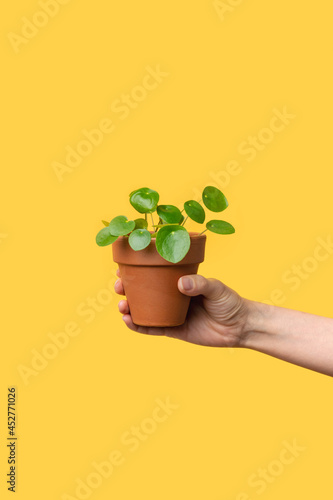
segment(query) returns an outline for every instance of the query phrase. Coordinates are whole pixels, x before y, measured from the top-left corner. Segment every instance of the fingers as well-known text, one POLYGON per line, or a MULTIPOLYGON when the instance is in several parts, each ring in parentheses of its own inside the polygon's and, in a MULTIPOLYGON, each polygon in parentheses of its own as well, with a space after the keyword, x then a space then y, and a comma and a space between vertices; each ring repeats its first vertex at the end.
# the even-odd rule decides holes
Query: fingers
POLYGON ((208 279, 200 275, 188 275, 184 276, 178 280, 178 287, 181 292, 186 295, 191 296, 204 295, 207 299, 214 300, 219 300, 223 295, 226 292, 227 288, 223 283, 218 280, 214 279, 208 279))
POLYGON ((114 286, 115 292, 120 295, 125 295, 124 288, 121 279, 119 279, 115 282, 114 286))
POLYGON ((120 272, 119 267, 116 271, 116 274, 119 278, 120 276, 120 272))
POLYGON ((150 327, 145 327, 134 324, 131 317, 128 302, 127 300, 121 300, 118 304, 119 313, 123 314, 122 318, 128 328, 138 333, 153 335, 165 335, 164 329, 160 328, 150 327))
POLYGON ((142 327, 135 324, 133 322, 130 314, 124 314, 122 318, 125 323, 127 327, 133 331, 140 333, 147 333, 147 328, 142 327))
POLYGON ((129 309, 128 302, 125 300, 121 300, 118 304, 119 312, 123 314, 127 314, 129 313, 129 309))
POLYGON ((136 325, 132 322, 130 314, 124 314, 122 318, 125 323, 127 327, 134 331, 138 331, 136 329, 136 325))
POLYGON ((146 327, 137 325, 133 323, 132 319, 130 314, 124 314, 122 318, 128 328, 138 333, 149 335, 162 336, 166 334, 166 329, 153 327, 146 327))
MULTIPOLYGON (((124 315, 129 314, 129 308, 127 300, 121 300, 118 304, 118 308, 120 313, 124 315)), ((114 286, 115 292, 120 295, 125 295, 124 288, 121 279, 119 279, 115 282, 114 286)), ((117 275, 119 275, 119 270, 117 270, 117 275)))

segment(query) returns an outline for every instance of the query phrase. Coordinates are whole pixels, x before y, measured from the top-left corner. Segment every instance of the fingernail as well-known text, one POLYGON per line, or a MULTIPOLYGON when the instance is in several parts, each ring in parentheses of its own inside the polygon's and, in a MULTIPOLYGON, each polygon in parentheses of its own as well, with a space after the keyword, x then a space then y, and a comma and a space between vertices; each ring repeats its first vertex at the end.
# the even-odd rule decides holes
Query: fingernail
POLYGON ((188 291, 192 289, 193 287, 193 281, 192 279, 187 277, 183 277, 182 279, 181 277, 181 281, 182 287, 183 289, 188 291))
POLYGON ((120 281, 120 279, 118 279, 115 281, 115 285, 113 286, 116 286, 120 281))

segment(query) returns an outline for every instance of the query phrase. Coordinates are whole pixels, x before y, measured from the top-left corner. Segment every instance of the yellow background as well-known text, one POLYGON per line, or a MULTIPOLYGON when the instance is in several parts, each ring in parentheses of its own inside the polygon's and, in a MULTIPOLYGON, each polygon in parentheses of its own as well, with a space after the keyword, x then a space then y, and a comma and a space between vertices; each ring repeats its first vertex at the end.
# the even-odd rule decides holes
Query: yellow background
POLYGON ((102 462, 117 448, 124 454, 124 462, 88 497, 95 499, 190 499, 232 500, 328 497, 331 493, 332 407, 330 378, 251 351, 205 348, 163 338, 146 337, 133 333, 122 323, 114 293, 89 324, 77 310, 115 281, 111 248, 99 249, 94 241, 102 220, 120 214, 135 215, 128 202, 129 191, 146 185, 160 192, 161 202, 179 205, 213 182, 212 174, 222 176, 229 161, 238 161, 242 170, 227 181, 223 190, 230 204, 224 218, 237 227, 235 236, 208 235, 206 258, 199 271, 206 276, 219 278, 247 298, 268 301, 275 289, 283 290, 283 306, 328 316, 332 315, 333 256, 322 262, 293 291, 281 276, 313 255, 318 239, 332 235, 332 159, 331 130, 332 114, 331 29, 332 7, 329 2, 313 3, 259 0, 225 1, 229 8, 222 19, 211 0, 191 1, 68 2, 15 53, 7 33, 21 34, 24 16, 30 20, 42 9, 36 1, 25 0, 1 6, 2 118, 0 241, 1 277, 1 498, 7 498, 6 402, 8 386, 17 386, 18 479, 16 499, 52 500, 75 496, 76 479, 84 481, 94 470, 91 462, 102 462), (103 118, 113 119, 116 128, 60 182, 51 164, 64 161, 67 146, 74 148, 83 139, 82 130, 95 128, 103 118), (81 332, 41 370, 24 382, 17 368, 21 365, 31 367, 32 350, 42 351, 52 334, 63 331, 68 322, 76 322, 81 332), (158 398, 179 406, 133 453, 121 441, 121 435, 151 416, 158 398), (110 105, 142 83, 148 65, 169 74, 123 121, 110 105), (274 108, 296 116, 250 163, 239 151, 239 145, 269 126, 274 108), (284 441, 306 448, 260 494, 248 484, 248 478, 278 459, 284 441))

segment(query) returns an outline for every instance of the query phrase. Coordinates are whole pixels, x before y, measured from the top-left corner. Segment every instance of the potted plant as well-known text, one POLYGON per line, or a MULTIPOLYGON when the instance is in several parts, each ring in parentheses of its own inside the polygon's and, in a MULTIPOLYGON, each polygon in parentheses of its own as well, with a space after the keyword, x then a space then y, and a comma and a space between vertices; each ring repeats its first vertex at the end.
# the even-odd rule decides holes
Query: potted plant
POLYGON ((159 205, 159 193, 146 187, 132 191, 129 196, 130 205, 142 216, 135 219, 129 219, 123 215, 116 216, 110 222, 102 221, 105 227, 98 232, 95 240, 100 247, 112 244, 113 260, 118 264, 125 291, 134 323, 145 326, 176 326, 184 323, 191 298, 178 291, 177 282, 182 275, 197 273, 199 265, 204 259, 206 237, 204 233, 208 230, 218 234, 231 234, 235 232, 234 227, 226 221, 213 219, 206 222, 203 232, 188 232, 184 226, 188 218, 199 224, 204 224, 206 217, 205 208, 213 212, 221 212, 227 208, 228 203, 223 193, 215 187, 207 186, 203 191, 201 201, 190 200, 185 202, 182 210, 173 205, 159 205), (148 219, 151 225, 149 229, 148 219))

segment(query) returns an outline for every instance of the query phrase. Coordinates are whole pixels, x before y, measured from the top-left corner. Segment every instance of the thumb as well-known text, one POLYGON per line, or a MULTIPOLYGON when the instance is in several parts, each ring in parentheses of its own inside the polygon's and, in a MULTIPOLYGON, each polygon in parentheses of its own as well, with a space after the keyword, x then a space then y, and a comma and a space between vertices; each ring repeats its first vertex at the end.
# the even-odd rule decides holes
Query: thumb
POLYGON ((208 279, 200 275, 188 275, 181 277, 178 281, 178 288, 183 295, 191 296, 204 295, 207 299, 214 300, 219 300, 227 291, 227 287, 223 283, 218 280, 214 279, 208 279))

